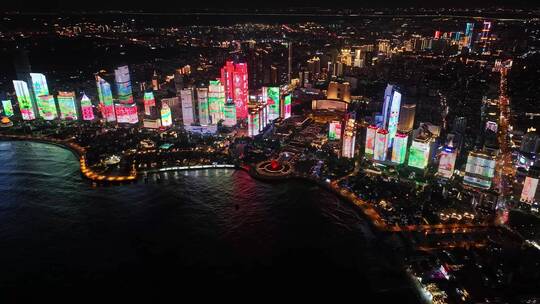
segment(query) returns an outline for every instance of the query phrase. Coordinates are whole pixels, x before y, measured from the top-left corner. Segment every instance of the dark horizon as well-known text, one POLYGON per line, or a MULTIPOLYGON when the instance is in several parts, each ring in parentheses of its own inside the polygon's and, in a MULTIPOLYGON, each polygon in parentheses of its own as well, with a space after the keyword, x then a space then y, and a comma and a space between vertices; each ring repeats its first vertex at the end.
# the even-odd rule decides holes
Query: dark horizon
POLYGON ((343 2, 339 4, 327 1, 285 1, 281 0, 263 3, 249 2, 238 0, 225 1, 219 4, 211 3, 211 9, 208 2, 189 2, 163 1, 156 5, 152 6, 125 0, 108 1, 106 5, 100 5, 90 2, 79 2, 63 0, 50 1, 25 0, 3 4, 1 12, 20 12, 24 13, 43 12, 49 13, 60 12, 79 12, 112 11, 167 13, 175 13, 197 9, 202 9, 212 11, 232 10, 236 11, 245 9, 251 11, 259 9, 268 10, 300 9, 304 8, 315 9, 331 9, 335 10, 346 9, 389 9, 396 8, 403 9, 407 8, 416 9, 422 8, 431 9, 443 8, 450 9, 465 9, 522 8, 527 9, 540 8, 539 4, 532 1, 522 0, 472 0, 468 1, 456 0, 429 1, 425 0, 409 0, 401 1, 393 0, 350 2, 343 2))

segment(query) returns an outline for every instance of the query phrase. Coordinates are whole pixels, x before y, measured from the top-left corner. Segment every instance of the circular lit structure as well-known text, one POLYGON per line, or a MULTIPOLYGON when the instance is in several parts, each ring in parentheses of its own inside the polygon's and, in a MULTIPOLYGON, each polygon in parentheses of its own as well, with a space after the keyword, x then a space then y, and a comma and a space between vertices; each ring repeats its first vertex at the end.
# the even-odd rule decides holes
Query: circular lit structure
POLYGON ((3 127, 9 127, 13 126, 13 122, 7 117, 5 116, 1 118, 0 122, 0 126, 3 127))
POLYGON ((255 168, 256 171, 259 175, 271 177, 283 177, 292 174, 292 167, 290 163, 286 161, 280 161, 272 159, 274 160, 269 160, 258 163, 255 168))

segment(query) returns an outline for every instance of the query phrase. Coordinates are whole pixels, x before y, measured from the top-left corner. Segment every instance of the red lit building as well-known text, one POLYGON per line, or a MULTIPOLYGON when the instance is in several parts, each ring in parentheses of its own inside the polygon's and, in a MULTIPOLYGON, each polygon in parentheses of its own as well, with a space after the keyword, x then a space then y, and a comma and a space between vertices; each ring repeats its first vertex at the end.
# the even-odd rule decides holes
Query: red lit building
POLYGON ((247 107, 249 95, 248 88, 248 69, 246 63, 235 63, 232 61, 227 61, 225 65, 221 70, 221 82, 224 86, 226 100, 232 100, 236 107, 236 115, 237 119, 246 119, 248 115, 247 107))

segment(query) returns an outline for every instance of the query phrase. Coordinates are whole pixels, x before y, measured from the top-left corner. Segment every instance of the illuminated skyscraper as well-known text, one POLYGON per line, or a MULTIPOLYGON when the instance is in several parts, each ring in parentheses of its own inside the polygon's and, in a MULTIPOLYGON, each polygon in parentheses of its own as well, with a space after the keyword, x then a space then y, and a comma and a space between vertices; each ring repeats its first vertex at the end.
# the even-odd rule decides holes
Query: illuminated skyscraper
POLYGON ((53 95, 41 95, 37 97, 37 103, 39 116, 46 120, 53 120, 57 118, 58 116, 55 100, 53 95))
POLYGON ((199 123, 202 125, 209 125, 211 120, 209 114, 208 93, 209 92, 208 88, 197 88, 197 97, 198 105, 199 119, 199 123))
POLYGON ((237 121, 236 109, 236 105, 234 103, 230 102, 231 103, 226 103, 224 106, 224 118, 223 125, 226 126, 231 127, 236 125, 237 121))
POLYGON ((328 139, 331 140, 340 140, 341 138, 341 122, 339 121, 331 121, 329 124, 329 128, 328 139))
POLYGON ((32 86, 35 98, 36 97, 45 95, 49 95, 49 91, 45 76, 43 74, 39 73, 30 73, 30 77, 32 82, 32 86))
POLYGON ((87 96, 88 95, 84 94, 83 95, 81 99, 81 106, 82 116, 83 120, 88 121, 90 121, 94 119, 94 115, 93 108, 91 101, 87 96))
POLYGON ((375 138, 374 155, 374 159, 380 161, 385 161, 387 157, 387 156, 389 133, 387 130, 380 128, 376 133, 375 138))
POLYGON ((393 144, 391 161, 398 164, 401 164, 405 162, 406 155, 408 142, 408 134, 402 133, 397 133, 394 139, 394 144, 393 144))
POLYGON ((427 167, 429 160, 431 141, 431 139, 426 137, 418 137, 413 140, 409 150, 408 166, 417 168, 421 169, 425 169, 427 167))
POLYGON ((328 86, 327 94, 327 98, 332 99, 341 100, 346 102, 350 102, 350 85, 348 82, 340 83, 332 81, 331 81, 328 86))
POLYGON ((257 135, 259 134, 260 122, 259 118, 260 116, 260 110, 255 107, 253 108, 249 108, 248 111, 248 135, 252 137, 257 135))
POLYGON ((355 118, 351 117, 346 120, 345 127, 343 132, 342 145, 341 156, 347 158, 354 158, 355 154, 356 127, 355 118))
POLYGON ((283 118, 286 119, 290 117, 292 113, 292 101, 291 94, 288 94, 283 97, 283 110, 281 113, 283 118))
POLYGON ((482 52, 488 52, 489 50, 490 39, 491 35, 491 31, 492 23, 488 21, 484 21, 483 24, 483 28, 481 34, 480 40, 482 44, 482 52))
POLYGON ((247 119, 247 105, 249 96, 248 87, 248 72, 246 63, 238 63, 236 64, 232 61, 227 61, 225 65, 221 70, 221 82, 224 86, 226 100, 232 100, 236 106, 236 111, 237 119, 247 119))
POLYGON ((470 186, 486 189, 490 189, 495 170, 495 157, 491 155, 487 154, 483 152, 471 151, 468 155, 463 183, 470 186))
POLYGON ((401 103, 401 93, 392 85, 388 84, 385 90, 384 97, 384 101, 382 115, 383 113, 383 119, 382 128, 388 130, 388 147, 392 147, 393 139, 397 131, 399 119, 401 103))
POLYGON ((36 107, 32 100, 28 86, 25 81, 17 80, 13 80, 13 84, 14 86, 22 117, 23 120, 34 120, 36 117, 36 107))
POLYGON ((2 100, 3 115, 10 117, 14 115, 13 107, 12 104, 11 100, 7 99, 8 100, 2 100))
POLYGON ((75 92, 58 92, 58 96, 57 98, 60 111, 60 118, 64 120, 77 120, 78 118, 77 110, 75 100, 75 92))
POLYGON ((152 114, 152 110, 151 112, 152 107, 156 107, 156 104, 154 94, 151 92, 145 92, 143 97, 144 109, 144 113, 149 116, 152 114))
POLYGON ((219 120, 224 119, 224 114, 225 94, 224 87, 219 80, 209 81, 208 96, 208 104, 211 124, 217 124, 219 120))
POLYGON ((172 115, 171 110, 167 103, 162 103, 161 112, 160 110, 161 118, 162 126, 167 127, 172 125, 172 115))
POLYGON ((113 99, 111 88, 110 84, 99 76, 96 76, 97 88, 98 94, 101 110, 102 115, 106 122, 112 122, 116 121, 116 117, 113 99))
POLYGON ((268 106, 268 114, 267 121, 272 121, 280 117, 280 94, 279 87, 262 87, 263 102, 268 106))
POLYGON ((466 23, 465 35, 466 39, 466 45, 470 50, 472 46, 474 27, 474 23, 470 22, 468 23, 466 23))
POLYGON ((194 93, 192 88, 187 88, 182 90, 181 91, 181 96, 180 96, 182 108, 182 117, 183 123, 185 126, 189 126, 195 122, 194 104, 194 93))
POLYGON ((437 174, 440 176, 448 179, 452 177, 454 170, 455 163, 457 154, 457 152, 455 148, 451 146, 445 146, 441 151, 439 163, 438 170, 437 174))
POLYGON ((116 114, 117 122, 120 123, 137 124, 138 122, 138 113, 136 104, 133 103, 131 104, 115 103, 114 105, 116 114))
POLYGON ((373 156, 374 152, 375 144, 375 139, 378 127, 374 125, 371 125, 366 128, 366 137, 365 150, 365 154, 368 156, 373 156))
POLYGON ((115 69, 115 80, 117 88, 118 99, 121 104, 133 104, 134 102, 130 77, 128 66, 122 66, 115 69))
POLYGON ((401 106, 401 110, 399 116, 398 128, 397 126, 398 131, 404 133, 408 133, 412 131, 414 126, 415 114, 416 105, 414 104, 404 104, 401 106))

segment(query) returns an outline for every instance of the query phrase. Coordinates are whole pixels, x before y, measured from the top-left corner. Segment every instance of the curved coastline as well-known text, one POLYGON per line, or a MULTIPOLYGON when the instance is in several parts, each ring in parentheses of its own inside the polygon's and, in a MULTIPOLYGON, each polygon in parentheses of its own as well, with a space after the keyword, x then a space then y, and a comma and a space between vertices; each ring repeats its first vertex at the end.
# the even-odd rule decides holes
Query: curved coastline
POLYGON ((79 159, 81 174, 88 179, 97 182, 111 182, 113 183, 132 182, 136 181, 140 174, 156 173, 168 171, 185 170, 218 169, 226 168, 245 171, 253 178, 265 182, 279 182, 294 179, 300 180, 314 184, 334 194, 340 198, 360 208, 363 214, 369 218, 372 225, 380 231, 390 231, 374 209, 365 202, 361 200, 352 193, 348 192, 344 189, 340 189, 335 182, 323 182, 306 175, 294 174, 283 176, 266 176, 257 173, 253 166, 247 164, 235 165, 226 164, 222 165, 174 167, 140 171, 135 171, 128 175, 123 176, 98 174, 88 168, 85 157, 86 153, 86 149, 76 143, 44 137, 9 135, 1 134, 0 140, 9 141, 29 141, 54 145, 69 150, 79 159), (374 214, 379 218, 373 219, 374 214))
POLYGON ((455 229, 486 228, 491 225, 485 224, 478 224, 446 225, 442 224, 432 225, 414 225, 401 227, 388 225, 386 222, 372 206, 352 192, 347 189, 339 187, 336 181, 321 181, 310 176, 296 173, 283 176, 277 176, 263 175, 258 173, 254 166, 247 164, 234 164, 206 165, 178 167, 168 167, 157 169, 136 171, 135 169, 128 175, 119 176, 117 175, 105 175, 94 172, 87 166, 85 157, 86 149, 76 143, 48 138, 42 138, 30 136, 8 135, 0 135, 0 140, 15 141, 30 141, 55 145, 70 151, 79 159, 81 174, 86 178, 92 181, 100 183, 123 183, 136 182, 140 174, 150 174, 168 171, 187 170, 216 169, 232 169, 245 171, 253 178, 265 182, 280 182, 295 179, 314 184, 332 193, 341 199, 346 201, 356 206, 369 221, 371 225, 376 231, 393 233, 400 232, 426 232, 441 229, 455 229))

